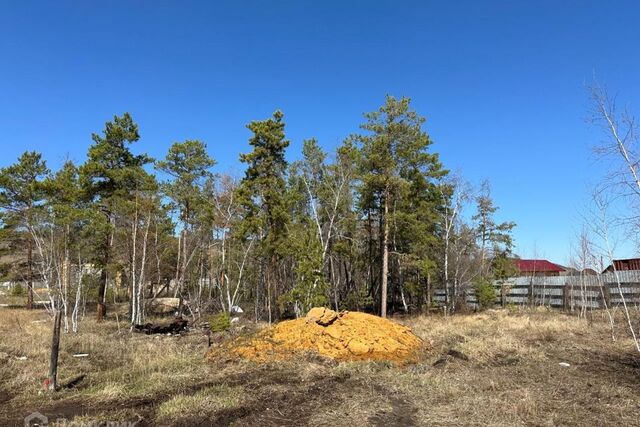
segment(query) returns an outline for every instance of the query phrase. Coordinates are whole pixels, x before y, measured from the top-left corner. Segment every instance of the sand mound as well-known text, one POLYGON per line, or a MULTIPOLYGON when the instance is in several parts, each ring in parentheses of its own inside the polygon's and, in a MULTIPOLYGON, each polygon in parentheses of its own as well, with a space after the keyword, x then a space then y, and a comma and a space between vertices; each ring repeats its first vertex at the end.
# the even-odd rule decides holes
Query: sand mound
POLYGON ((337 312, 323 308, 313 308, 305 318, 282 322, 261 331, 251 338, 235 341, 225 347, 212 349, 206 357, 214 359, 224 355, 240 357, 257 361, 280 360, 293 357, 301 353, 310 351, 337 360, 386 360, 398 363, 406 363, 416 360, 423 343, 409 328, 396 323, 373 315, 357 312, 337 312))

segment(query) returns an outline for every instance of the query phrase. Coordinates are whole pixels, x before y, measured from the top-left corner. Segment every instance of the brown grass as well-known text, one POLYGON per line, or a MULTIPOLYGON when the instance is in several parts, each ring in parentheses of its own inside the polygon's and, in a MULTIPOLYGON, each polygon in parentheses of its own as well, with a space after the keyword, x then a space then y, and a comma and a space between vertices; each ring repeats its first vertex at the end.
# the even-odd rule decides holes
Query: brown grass
POLYGON ((386 362, 336 362, 309 354, 292 360, 262 364, 242 361, 205 363, 203 357, 207 349, 203 335, 195 331, 181 337, 134 335, 111 319, 99 325, 88 319, 81 324, 81 333, 63 335, 60 372, 63 383, 83 373, 86 377, 76 389, 66 389, 53 394, 40 390, 47 368, 50 323, 32 323, 48 317, 44 312, 0 309, 0 425, 18 425, 23 417, 36 409, 52 418, 68 418, 78 422, 101 421, 137 421, 139 425, 309 425, 313 426, 410 425, 638 425, 640 412, 640 362, 621 320, 617 323, 614 342, 604 314, 597 313, 587 320, 552 311, 489 311, 485 313, 450 317, 417 317, 403 320, 429 345, 418 363, 402 368, 386 362), (87 360, 70 357, 74 352, 89 352, 87 360), (559 362, 570 363, 570 367, 560 367, 559 362))

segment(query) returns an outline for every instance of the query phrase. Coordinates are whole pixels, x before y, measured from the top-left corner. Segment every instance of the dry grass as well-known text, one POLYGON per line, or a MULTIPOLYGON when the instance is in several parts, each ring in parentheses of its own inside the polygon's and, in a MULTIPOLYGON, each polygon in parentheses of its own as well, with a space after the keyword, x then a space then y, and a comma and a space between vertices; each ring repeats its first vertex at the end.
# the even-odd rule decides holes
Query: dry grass
POLYGON ((133 335, 111 320, 98 325, 89 319, 81 324, 81 333, 63 335, 60 372, 63 382, 80 374, 87 375, 78 388, 51 394, 40 391, 47 369, 50 323, 33 321, 48 319, 46 313, 17 310, 0 310, 0 401, 0 425, 13 424, 35 409, 55 418, 66 418, 81 422, 100 420, 137 421, 139 425, 340 425, 496 425, 640 425, 640 362, 621 320, 617 323, 615 343, 603 313, 596 313, 588 320, 549 311, 495 311, 455 317, 416 317, 403 321, 430 345, 419 363, 401 368, 385 362, 361 362, 339 363, 312 356, 267 365, 241 361, 204 363, 205 339, 196 331, 180 337, 133 335), (86 360, 71 357, 77 351, 91 354, 86 360), (570 363, 570 367, 560 367, 559 362, 570 363))

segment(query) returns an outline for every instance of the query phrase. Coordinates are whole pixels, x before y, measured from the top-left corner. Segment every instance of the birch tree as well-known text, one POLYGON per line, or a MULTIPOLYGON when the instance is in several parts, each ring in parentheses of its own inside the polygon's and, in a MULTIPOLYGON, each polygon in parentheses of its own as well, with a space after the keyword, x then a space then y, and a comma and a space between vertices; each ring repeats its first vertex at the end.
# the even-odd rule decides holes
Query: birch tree
POLYGON ((129 227, 130 245, 129 259, 130 297, 130 320, 132 325, 138 325, 143 323, 145 316, 145 286, 147 282, 151 265, 150 252, 150 231, 152 227, 162 220, 162 210, 160 206, 160 200, 155 179, 151 175, 144 174, 140 179, 139 186, 136 190, 134 198, 129 209, 133 211, 130 215, 129 227))
MULTIPOLYGON (((453 240, 456 239, 457 226, 460 222, 460 216, 465 204, 471 199, 471 189, 468 183, 464 182, 459 176, 451 176, 448 180, 444 181, 439 187, 441 196, 443 200, 443 208, 441 213, 443 226, 443 270, 445 294, 445 300, 448 308, 451 312, 455 312, 458 293, 458 280, 451 281, 451 271, 450 259, 453 245, 453 240)), ((454 262, 456 273, 454 277, 458 278, 460 275, 460 258, 465 252, 462 250, 455 252, 457 257, 454 262)), ((462 235, 457 238, 462 240, 462 235)))
MULTIPOLYGON (((289 251, 295 263, 295 283, 286 299, 293 303, 295 312, 298 317, 315 305, 324 305, 328 300, 328 285, 336 279, 330 252, 337 235, 340 221, 349 219, 345 209, 349 204, 353 180, 353 163, 344 150, 339 150, 333 163, 327 162, 328 155, 318 144, 315 139, 303 141, 303 159, 292 164, 290 170, 289 190, 292 208, 291 238, 293 242, 289 251)), ((333 299, 338 299, 335 291, 333 299)))
POLYGON ((238 197, 238 182, 229 175, 221 175, 216 187, 212 181, 207 187, 207 193, 212 201, 210 220, 212 224, 212 246, 215 251, 210 251, 211 265, 215 269, 214 280, 219 291, 220 304, 223 310, 231 313, 233 309, 238 303, 243 294, 244 286, 247 280, 253 253, 255 239, 243 239, 238 230, 241 219, 241 209, 238 197))
MULTIPOLYGON (((34 253, 33 240, 30 235, 29 230, 37 223, 34 219, 36 210, 41 206, 44 197, 43 180, 49 171, 40 153, 26 151, 20 157, 17 162, 7 167, 0 169, 0 222, 3 226, 10 245, 15 251, 26 252, 26 261, 18 266, 17 277, 27 282, 27 308, 31 309, 33 305, 33 284, 35 275, 34 266, 34 253)), ((15 272, 17 266, 13 266, 15 272)))
MULTIPOLYGON (((610 215, 610 211, 613 197, 605 191, 595 191, 593 195, 594 210, 592 215, 593 221, 591 224, 593 232, 599 237, 600 241, 598 246, 612 267, 612 271, 621 303, 626 322, 636 350, 640 353, 640 342, 638 338, 638 334, 634 327, 634 323, 629 311, 629 306, 624 295, 623 288, 623 284, 616 266, 614 252, 615 254, 615 243, 613 238, 612 229, 621 223, 617 218, 610 215)), ((610 321, 613 326, 613 320, 610 316, 610 321)))

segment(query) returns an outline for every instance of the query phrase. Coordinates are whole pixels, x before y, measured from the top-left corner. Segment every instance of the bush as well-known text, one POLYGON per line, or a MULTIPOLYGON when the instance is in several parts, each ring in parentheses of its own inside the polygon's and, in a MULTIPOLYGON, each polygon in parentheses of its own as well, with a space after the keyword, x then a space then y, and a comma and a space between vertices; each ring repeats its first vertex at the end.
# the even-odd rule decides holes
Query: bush
POLYGON ((489 279, 485 278, 481 278, 476 281, 475 286, 475 291, 476 299, 480 309, 483 310, 493 307, 495 303, 496 299, 496 295, 494 287, 492 283, 489 279))
POLYGON ((520 311, 520 307, 513 303, 508 303, 506 306, 506 308, 510 314, 515 314, 519 312, 520 311))
POLYGON ((210 328, 212 332, 223 332, 228 330, 231 326, 231 321, 229 313, 225 312, 222 312, 218 314, 213 316, 209 320, 210 328))
POLYGON ((15 283, 11 289, 10 295, 14 297, 21 297, 25 295, 26 293, 24 287, 19 283, 15 283))

